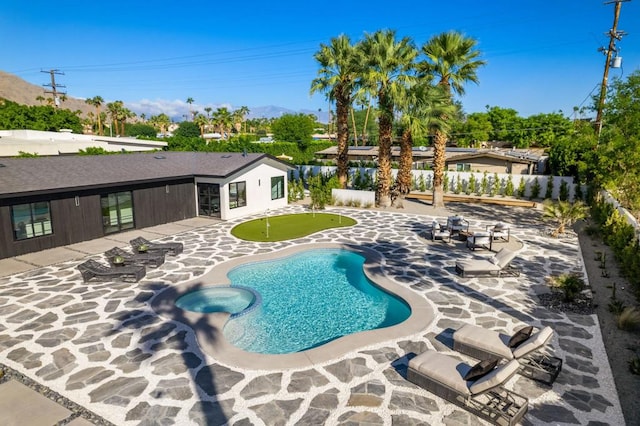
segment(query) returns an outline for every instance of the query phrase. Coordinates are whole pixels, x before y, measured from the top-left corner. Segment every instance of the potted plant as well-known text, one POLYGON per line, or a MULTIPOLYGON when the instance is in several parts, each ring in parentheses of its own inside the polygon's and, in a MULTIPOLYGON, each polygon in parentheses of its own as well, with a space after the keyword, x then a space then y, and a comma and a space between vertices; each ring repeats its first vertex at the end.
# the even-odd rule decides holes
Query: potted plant
POLYGON ((147 252, 149 248, 147 244, 140 244, 142 245, 138 246, 138 252, 142 253, 146 253, 147 252))
POLYGON ((124 265, 124 263, 125 259, 121 256, 119 255, 112 257, 112 263, 116 266, 120 266, 124 265))

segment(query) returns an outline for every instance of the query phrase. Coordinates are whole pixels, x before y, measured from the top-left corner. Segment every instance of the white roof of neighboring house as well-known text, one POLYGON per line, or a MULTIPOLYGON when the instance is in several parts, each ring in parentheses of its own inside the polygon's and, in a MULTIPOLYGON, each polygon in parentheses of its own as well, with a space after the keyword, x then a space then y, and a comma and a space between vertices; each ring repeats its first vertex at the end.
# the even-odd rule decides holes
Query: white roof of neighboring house
POLYGON ((0 157, 12 157, 19 156, 21 152, 36 154, 40 156, 50 156, 70 154, 75 154, 82 150, 93 147, 97 147, 112 152, 117 151, 140 152, 156 150, 160 150, 167 146, 166 142, 144 140, 128 137, 114 137, 93 135, 77 134, 64 131, 60 132, 53 132, 33 130, 0 130, 0 157))

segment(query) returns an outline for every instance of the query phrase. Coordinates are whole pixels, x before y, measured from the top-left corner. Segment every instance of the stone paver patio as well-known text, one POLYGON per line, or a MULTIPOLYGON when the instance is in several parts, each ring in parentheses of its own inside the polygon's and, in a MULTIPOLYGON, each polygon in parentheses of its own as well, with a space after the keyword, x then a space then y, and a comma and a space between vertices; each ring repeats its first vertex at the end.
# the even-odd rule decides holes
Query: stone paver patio
MULTIPOLYGON (((352 228, 325 231, 293 242, 255 243, 236 240, 229 231, 238 222, 218 223, 164 239, 184 242, 184 253, 168 259, 159 269, 151 269, 140 283, 82 283, 76 260, 0 278, 0 354, 4 363, 115 424, 279 425, 292 424, 347 424, 352 425, 485 424, 474 417, 404 379, 408 358, 429 348, 454 354, 449 347, 451 329, 470 323, 510 332, 524 323, 551 326, 557 332, 551 344, 554 354, 564 359, 564 368, 552 388, 515 375, 506 386, 530 399, 525 424, 624 425, 622 413, 595 316, 554 313, 538 305, 536 294, 547 291, 545 277, 571 271, 585 273, 577 238, 554 239, 544 236, 537 227, 513 221, 512 235, 524 244, 514 264, 523 270, 520 277, 461 279, 454 271, 455 259, 482 255, 444 244, 426 244, 423 236, 432 218, 421 215, 370 210, 330 209, 358 220, 352 228), (317 242, 359 243, 383 255, 382 268, 388 277, 422 295, 433 307, 436 319, 420 333, 373 345, 306 369, 250 370, 222 364, 200 350, 191 327, 156 315, 149 303, 163 289, 201 276, 215 265, 235 257, 278 251, 291 245, 317 242)), ((481 229, 491 223, 468 216, 472 228, 481 229)), ((301 206, 290 206, 277 213, 301 212, 301 206)))

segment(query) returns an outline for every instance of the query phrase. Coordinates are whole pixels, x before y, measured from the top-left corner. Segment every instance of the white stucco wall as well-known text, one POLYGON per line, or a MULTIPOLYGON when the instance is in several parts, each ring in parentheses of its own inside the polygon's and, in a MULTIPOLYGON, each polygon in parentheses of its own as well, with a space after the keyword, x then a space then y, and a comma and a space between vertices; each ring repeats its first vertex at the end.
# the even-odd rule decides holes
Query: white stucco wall
POLYGON ((220 215, 222 220, 229 220, 254 214, 265 212, 269 209, 275 209, 283 207, 288 204, 287 196, 288 186, 287 171, 264 163, 253 165, 232 176, 225 179, 197 178, 195 183, 216 183, 220 185, 220 215), (229 208, 229 184, 235 182, 246 182, 246 206, 238 207, 233 209, 229 208), (284 197, 276 200, 271 200, 271 178, 280 176, 284 178, 284 197))

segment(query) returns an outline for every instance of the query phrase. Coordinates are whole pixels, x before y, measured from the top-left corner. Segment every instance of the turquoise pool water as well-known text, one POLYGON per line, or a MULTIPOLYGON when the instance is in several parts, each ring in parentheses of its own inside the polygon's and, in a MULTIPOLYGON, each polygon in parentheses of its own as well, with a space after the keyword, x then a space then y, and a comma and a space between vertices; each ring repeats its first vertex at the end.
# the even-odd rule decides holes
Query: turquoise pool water
POLYGON ((207 287, 193 291, 182 296, 176 300, 176 304, 179 308, 195 312, 205 313, 222 312, 227 312, 233 314, 238 314, 244 311, 252 305, 258 299, 254 293, 249 289, 236 287, 222 286, 220 287, 207 287))
POLYGON ((363 271, 364 257, 357 253, 342 249, 315 249, 272 261, 248 264, 235 268, 229 272, 228 276, 233 286, 249 287, 261 295, 262 303, 249 313, 229 320, 224 329, 224 335, 229 342, 246 351, 269 354, 280 354, 297 352, 315 347, 345 335, 399 324, 410 316, 411 310, 404 301, 380 289, 367 279, 363 271))

